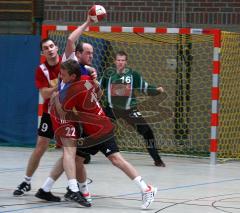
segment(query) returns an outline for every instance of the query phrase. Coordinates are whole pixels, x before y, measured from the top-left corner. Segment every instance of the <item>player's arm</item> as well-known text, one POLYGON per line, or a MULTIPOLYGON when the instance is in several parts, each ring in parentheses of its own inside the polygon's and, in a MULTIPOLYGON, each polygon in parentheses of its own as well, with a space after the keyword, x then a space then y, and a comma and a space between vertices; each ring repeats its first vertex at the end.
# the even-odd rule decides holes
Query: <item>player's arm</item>
POLYGON ((160 85, 160 87, 153 86, 155 85, 151 85, 146 81, 145 81, 141 75, 137 72, 135 72, 133 73, 134 83, 134 88, 140 89, 139 90, 139 92, 145 94, 145 95, 154 96, 160 94, 160 93, 165 91, 163 89, 160 85))
POLYGON ((91 75, 92 80, 97 80, 98 75, 97 74, 97 70, 93 67, 87 65, 83 66, 88 70, 90 77, 91 75))
POLYGON ((161 86, 157 87, 152 85, 148 85, 147 91, 147 95, 153 96, 158 95, 161 93, 164 93, 165 91, 163 87, 161 86))
POLYGON ((65 49, 65 53, 67 59, 75 50, 75 43, 82 34, 90 24, 91 23, 90 18, 89 16, 88 16, 86 21, 80 26, 72 32, 69 36, 67 40, 67 43, 65 49))
POLYGON ((93 79, 95 86, 96 89, 95 92, 97 96, 97 99, 100 100, 101 99, 103 94, 103 90, 102 90, 99 82, 95 79, 94 81, 93 79))
POLYGON ((57 90, 57 86, 53 87, 49 87, 49 83, 46 77, 43 73, 41 69, 40 68, 39 66, 36 70, 35 79, 35 84, 37 88, 38 88, 41 95, 43 99, 49 99, 55 90, 56 92, 57 90))
POLYGON ((97 72, 95 68, 87 66, 87 68, 89 71, 91 78, 92 78, 95 85, 96 91, 97 99, 100 100, 103 94, 103 92, 100 86, 100 84, 98 80, 97 79, 97 72))
POLYGON ((51 88, 45 87, 39 89, 40 93, 43 98, 43 99, 47 99, 51 98, 52 94, 57 91, 57 86, 51 88))
POLYGON ((92 79, 95 85, 96 91, 95 90, 97 97, 97 99, 100 100, 103 94, 103 92, 100 86, 100 84, 97 79, 97 70, 93 67, 91 67, 87 65, 85 65, 85 67, 89 72, 92 79))

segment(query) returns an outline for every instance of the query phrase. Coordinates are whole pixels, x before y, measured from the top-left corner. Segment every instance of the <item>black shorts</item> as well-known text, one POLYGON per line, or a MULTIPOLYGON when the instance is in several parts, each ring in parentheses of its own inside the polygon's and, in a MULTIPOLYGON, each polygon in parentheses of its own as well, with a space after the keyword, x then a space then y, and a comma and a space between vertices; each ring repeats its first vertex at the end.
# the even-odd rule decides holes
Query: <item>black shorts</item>
POLYGON ((84 157, 89 154, 94 155, 98 153, 100 151, 107 157, 112 154, 115 153, 119 152, 119 149, 116 143, 115 138, 114 136, 112 137, 106 141, 95 146, 94 146, 87 148, 77 148, 77 153, 75 153, 79 156, 84 157))
POLYGON ((52 125, 52 120, 51 122, 50 114, 46 113, 43 113, 41 120, 40 127, 39 125, 38 131, 38 135, 44 137, 51 139, 55 138, 54 137, 54 133, 52 125))

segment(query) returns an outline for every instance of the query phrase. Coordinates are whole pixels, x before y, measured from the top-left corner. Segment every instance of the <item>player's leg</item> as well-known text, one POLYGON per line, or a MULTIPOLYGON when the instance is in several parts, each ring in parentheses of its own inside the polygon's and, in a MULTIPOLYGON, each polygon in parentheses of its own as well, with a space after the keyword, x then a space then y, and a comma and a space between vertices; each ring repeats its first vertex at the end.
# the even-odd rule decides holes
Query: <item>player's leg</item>
POLYGON ((13 193, 14 196, 21 196, 25 194, 25 192, 27 192, 31 190, 31 182, 32 176, 38 167, 39 165, 40 160, 42 156, 48 147, 48 146, 50 139, 39 136, 38 136, 36 148, 34 150, 29 159, 27 166, 26 174, 23 181, 17 188, 13 193))
POLYGON ((83 196, 87 201, 91 203, 92 201, 91 195, 88 188, 87 179, 87 174, 85 166, 84 167, 85 156, 91 156, 88 154, 84 154, 81 156, 77 155, 76 158, 76 175, 78 183, 79 189, 83 196))
MULTIPOLYGON (((86 153, 83 153, 85 154, 81 156, 76 155, 76 149, 74 154, 75 158, 76 171, 75 174, 78 184, 78 188, 82 194, 83 197, 89 202, 91 201, 91 197, 89 192, 88 190, 87 181, 87 177, 86 170, 84 164, 85 162, 86 164, 86 159, 90 160, 90 154, 86 153)), ((74 123, 74 124, 76 139, 80 137, 80 135, 83 136, 82 128, 78 123, 74 123)), ((63 146, 64 150, 65 153, 66 149, 69 149, 69 143, 68 143, 63 146)), ((77 142, 74 141, 74 143, 77 143, 77 142)), ((73 144, 75 145, 77 144, 73 144)), ((70 146, 72 146, 71 144, 70 146)))
POLYGON ((38 167, 41 159, 43 155, 48 148, 50 140, 50 139, 45 137, 39 136, 38 136, 37 140, 37 144, 34 150, 29 159, 26 172, 26 176, 31 177, 33 177, 32 176, 38 167))
POLYGON ((115 153, 108 156, 108 158, 112 163, 115 166, 122 170, 130 179, 134 181, 140 189, 141 190, 143 202, 141 207, 144 209, 148 208, 150 205, 154 200, 154 198, 157 192, 157 188, 150 185, 147 185, 140 175, 138 173, 136 169, 128 162, 124 159, 120 153, 115 153))
MULTIPOLYGON (((55 202, 59 202, 60 198, 56 196, 54 196, 51 192, 53 185, 63 172, 64 171, 63 164, 63 157, 61 157, 56 163, 51 172, 48 178, 47 178, 42 186, 35 195, 37 197, 44 200, 55 202)), ((56 137, 57 140, 61 145, 65 151, 68 150, 75 149, 76 145, 74 141, 70 139, 64 139, 59 136, 56 137), (73 143, 75 144, 70 144, 73 143)), ((84 166, 78 168, 82 170, 80 171, 76 171, 77 174, 80 179, 86 178, 86 172, 84 166)), ((55 120, 53 118, 53 124, 55 131, 59 128, 61 128, 61 124, 55 120)), ((70 153, 71 160, 77 161, 79 159, 78 156, 75 160, 75 156, 76 154, 74 150, 73 153, 70 153)), ((76 128, 75 134, 77 138, 79 134, 80 135, 79 129, 78 129, 76 124, 75 123, 72 127, 76 128)), ((84 158, 83 160, 82 158, 81 164, 83 165, 84 158)), ((72 167, 69 168, 72 169, 72 167)), ((66 158, 66 153, 65 156, 66 158)), ((72 162, 71 165, 73 164, 72 162)), ((74 174, 72 175, 75 176, 74 174)))
POLYGON ((118 112, 119 111, 114 111, 113 109, 108 106, 107 106, 104 108, 103 109, 106 115, 107 116, 113 121, 117 120, 120 116, 118 112))
POLYGON ((76 175, 78 182, 82 182, 86 180, 87 179, 87 175, 86 170, 84 164, 84 162, 85 158, 80 156, 76 156, 76 175))
POLYGON ((82 171, 82 174, 77 174, 78 180, 79 189, 83 196, 87 201, 91 203, 92 201, 91 194, 89 191, 87 181, 87 176, 85 167, 83 164, 83 162, 86 156, 91 155, 95 155, 99 150, 99 145, 94 146, 89 148, 82 148, 78 147, 77 149, 77 153, 76 154, 78 158, 76 162, 77 166, 76 164, 77 167, 76 167, 78 171, 82 171))
POLYGON ((115 166, 122 170, 129 178, 133 180, 134 178, 138 176, 138 172, 137 171, 130 163, 125 160, 119 152, 115 153, 114 153, 108 156, 108 158, 114 166, 115 166))
POLYGON ((44 200, 54 202, 60 202, 61 200, 61 198, 52 194, 51 191, 52 188, 56 180, 60 177, 64 170, 63 167, 63 157, 59 158, 55 164, 55 165, 51 171, 50 175, 49 176, 45 181, 41 188, 39 189, 35 195, 36 197, 41 199, 44 200))
POLYGON ((123 120, 124 119, 131 125, 135 128, 140 135, 142 135, 145 141, 148 152, 154 161, 155 166, 164 167, 165 167, 165 163, 162 160, 160 156, 156 147, 156 142, 155 137, 151 128, 142 115, 137 109, 133 109, 135 110, 131 110, 125 111, 125 116, 123 116, 123 120))
POLYGON ((36 146, 29 159, 25 176, 23 181, 17 188, 13 193, 14 196, 20 196, 24 195, 24 193, 31 190, 31 179, 32 177, 39 165, 39 163, 43 155, 48 148, 50 140, 54 137, 50 115, 46 113, 44 113, 42 117, 40 125, 38 131, 38 135, 37 139, 36 146))
POLYGON ((120 153, 117 145, 115 141, 114 137, 113 137, 106 142, 98 146, 101 146, 101 151, 112 163, 115 166, 122 170, 130 179, 134 181, 140 189, 142 193, 143 203, 141 207, 144 209, 148 208, 153 201, 157 191, 157 188, 150 185, 147 185, 133 165, 128 162, 124 158, 120 153))
POLYGON ((78 187, 76 176, 76 161, 75 163, 76 155, 76 145, 77 145, 75 140, 67 138, 61 138, 63 145, 63 151, 64 149, 63 158, 63 167, 66 175, 68 179, 68 185, 67 192, 64 196, 66 200, 73 201, 78 203, 86 207, 90 207, 91 205, 81 194, 78 187))
POLYGON ((91 161, 91 156, 90 155, 86 155, 85 159, 84 160, 84 164, 89 164, 91 161))
POLYGON ((147 148, 148 152, 154 161, 155 166, 161 167, 165 167, 166 166, 164 162, 162 160, 160 156, 156 147, 156 141, 152 130, 150 126, 146 123, 144 124, 140 124, 136 125, 136 128, 139 134, 142 135, 145 141, 147 148))
POLYGON ((63 157, 63 167, 67 177, 70 182, 69 183, 69 188, 73 191, 75 192, 78 191, 77 183, 76 178, 76 166, 75 162, 76 154, 76 143, 74 140, 65 138, 61 138, 63 145, 63 152, 64 150, 63 157), (71 180, 76 180, 72 183, 71 185, 71 180))
MULTIPOLYGON (((49 176, 41 187, 37 192, 35 195, 37 198, 48 201, 55 202, 60 202, 61 198, 52 194, 51 190, 55 182, 61 175, 64 171, 63 164, 63 159, 62 157, 58 159, 58 160, 55 164, 55 165, 51 171, 49 176)), ((88 201, 89 202, 91 201, 91 197, 89 191, 88 193, 88 189, 87 184, 85 184, 87 180, 86 176, 86 172, 85 168, 83 164, 84 158, 76 156, 76 173, 80 191, 83 195, 88 201)))

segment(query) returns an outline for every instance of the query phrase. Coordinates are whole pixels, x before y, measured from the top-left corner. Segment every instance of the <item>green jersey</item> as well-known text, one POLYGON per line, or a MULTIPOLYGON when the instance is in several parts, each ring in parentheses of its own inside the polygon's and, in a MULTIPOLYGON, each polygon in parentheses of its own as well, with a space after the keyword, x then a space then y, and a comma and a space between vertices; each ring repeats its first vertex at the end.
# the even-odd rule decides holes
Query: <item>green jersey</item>
POLYGON ((135 95, 136 91, 143 93, 147 95, 156 95, 160 93, 156 90, 156 87, 148 84, 142 77, 139 73, 129 68, 125 68, 125 71, 122 73, 117 73, 116 69, 114 68, 110 68, 105 71, 105 72, 103 76, 100 81, 101 87, 104 91, 105 96, 107 105, 112 108, 116 108, 125 109, 127 110, 133 108, 137 106, 137 100, 135 95))

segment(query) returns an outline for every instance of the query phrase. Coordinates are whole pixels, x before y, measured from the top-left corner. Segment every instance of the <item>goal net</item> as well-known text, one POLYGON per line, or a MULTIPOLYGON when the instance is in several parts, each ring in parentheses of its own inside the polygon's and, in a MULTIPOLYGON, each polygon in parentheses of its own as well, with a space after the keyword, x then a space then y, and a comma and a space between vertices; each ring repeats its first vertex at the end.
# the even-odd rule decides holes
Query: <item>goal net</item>
POLYGON ((239 144, 240 136, 240 86, 240 45, 239 47, 240 39, 240 33, 228 32, 222 32, 221 59, 221 79, 219 85, 221 89, 220 98, 220 107, 219 111, 220 113, 218 137, 219 137, 218 156, 221 158, 240 159, 240 142, 239 144))
MULTIPOLYGON (((169 153, 202 156, 209 156, 210 152, 215 153, 217 145, 217 136, 218 116, 217 112, 218 100, 218 84, 219 62, 220 36, 220 31, 216 30, 163 28, 106 27, 90 27, 80 38, 81 41, 91 43, 94 48, 94 54, 93 65, 98 71, 100 78, 108 67, 113 65, 115 51, 124 50, 128 55, 128 66, 137 71, 143 76, 146 81, 157 86, 162 85, 166 92, 154 97, 143 96, 138 93, 139 108, 146 119, 152 128, 157 142, 156 147, 163 153, 169 153)), ((132 127, 127 125, 123 120, 117 120, 116 134, 118 145, 122 150, 141 151, 145 151, 143 139, 132 127)), ((46 26, 43 27, 43 37, 49 37, 56 41, 60 49, 60 54, 64 50, 69 33, 77 27, 73 26, 46 26)))

